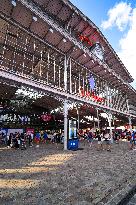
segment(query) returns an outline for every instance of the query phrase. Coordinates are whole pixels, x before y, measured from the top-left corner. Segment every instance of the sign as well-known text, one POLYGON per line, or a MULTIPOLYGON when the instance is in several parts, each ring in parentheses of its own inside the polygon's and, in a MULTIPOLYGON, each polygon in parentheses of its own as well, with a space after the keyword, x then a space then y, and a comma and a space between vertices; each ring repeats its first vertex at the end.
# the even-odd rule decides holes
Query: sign
POLYGON ((2 134, 7 135, 8 129, 4 128, 0 128, 0 134, 4 133, 2 134))
POLYGON ((90 52, 91 52, 95 55, 100 59, 103 60, 104 58, 104 49, 99 42, 96 42, 96 40, 94 36, 96 33, 96 31, 94 34, 88 37, 80 34, 77 34, 78 37, 83 44, 87 43, 86 44, 91 48, 89 48, 90 52))
POLYGON ((91 73, 89 79, 89 84, 91 89, 94 90, 95 86, 95 81, 93 76, 92 75, 91 73))
POLYGON ((85 97, 92 99, 97 102, 104 102, 105 100, 105 99, 98 96, 93 93, 95 92, 88 91, 88 92, 81 89, 80 92, 80 96, 85 97))
POLYGON ((20 134, 24 132, 24 130, 22 129, 8 129, 7 135, 10 135, 10 133, 16 134, 14 133, 20 133, 20 134))
POLYGON ((48 114, 44 115, 45 114, 41 115, 42 120, 46 122, 50 121, 52 117, 51 115, 46 115, 48 114))
POLYGON ((89 50, 100 59, 103 60, 104 58, 104 50, 100 43, 98 42, 96 43, 91 47, 90 48, 89 50))
POLYGON ((32 128, 27 128, 26 130, 26 134, 29 135, 32 133, 33 135, 34 133, 34 129, 32 128))
POLYGON ((86 42, 88 44, 86 45, 92 46, 96 41, 94 38, 94 33, 93 36, 90 37, 91 40, 88 40, 90 39, 86 36, 78 34, 79 39, 83 42, 86 42))
POLYGON ((77 138, 77 133, 76 122, 77 121, 69 120, 69 139, 72 139, 77 138))

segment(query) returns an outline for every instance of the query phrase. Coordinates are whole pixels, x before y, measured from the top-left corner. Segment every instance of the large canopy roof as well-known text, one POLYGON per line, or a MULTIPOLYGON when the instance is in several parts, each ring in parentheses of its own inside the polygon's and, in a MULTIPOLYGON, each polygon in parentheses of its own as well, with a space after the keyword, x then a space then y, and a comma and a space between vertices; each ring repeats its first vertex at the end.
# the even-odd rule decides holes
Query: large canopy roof
MULTIPOLYGON (((97 41, 99 41, 104 48, 105 58, 106 63, 109 65, 110 69, 112 69, 126 81, 132 83, 133 79, 109 43, 96 26, 93 22, 89 19, 77 8, 68 1, 60 0, 33 0, 36 4, 32 3, 34 10, 36 15, 35 5, 37 7, 37 11, 39 11, 40 18, 42 14, 45 13, 49 16, 51 16, 52 20, 62 26, 62 27, 71 31, 71 36, 75 30, 91 39, 92 33, 97 41)), ((41 19, 38 18, 37 22, 32 22, 32 18, 34 14, 20 4, 17 3, 17 7, 15 7, 12 13, 13 19, 20 23, 24 26, 40 36, 40 37, 45 39, 59 49, 66 53, 74 46, 71 38, 71 43, 68 38, 66 44, 62 43, 63 36, 57 32, 50 33, 49 30, 50 25, 48 25, 44 22, 45 16, 41 19)), ((72 57, 79 60, 79 56, 83 60, 79 62, 83 63, 86 66, 93 66, 88 61, 88 59, 84 60, 82 54, 82 50, 78 50, 76 53, 74 49, 71 54, 72 57), (86 60, 88 63, 87 65, 86 60)), ((98 69, 95 65, 94 71, 98 73, 98 69)), ((26 1, 19 1, 26 5, 26 1)))
MULTIPOLYGON (((1 5, 0 9, 1 13, 0 26, 2 30, 2 34, 1 46, 3 46, 5 41, 5 37, 7 33, 10 40, 16 44, 16 38, 18 45, 23 47, 27 37, 27 45, 29 49, 28 52, 32 55, 34 52, 32 44, 33 44, 36 38, 37 42, 37 50, 40 51, 41 49, 48 50, 52 55, 56 57, 61 56, 64 54, 70 55, 75 61, 84 66, 88 68, 92 72, 104 79, 108 81, 111 85, 119 89, 124 93, 126 93, 133 103, 134 105, 136 102, 136 91, 127 83, 131 83, 133 79, 115 52, 111 46, 103 35, 93 22, 89 19, 77 8, 69 1, 63 0, 30 0, 32 1, 24 0, 13 1, 9 0, 1 0, 1 5), (97 42, 98 41, 104 49, 104 61, 100 60, 97 56, 90 52, 87 46, 83 46, 79 38, 76 38, 75 31, 87 37, 91 40, 92 34, 95 38, 97 42), (53 47, 47 46, 49 45, 53 47)), ((13 55, 12 50, 13 44, 9 42, 9 52, 5 53, 6 57, 11 60, 13 55)), ((17 65, 19 65, 21 60, 21 56, 15 59, 17 65)), ((30 61, 26 63, 31 64, 30 61)))

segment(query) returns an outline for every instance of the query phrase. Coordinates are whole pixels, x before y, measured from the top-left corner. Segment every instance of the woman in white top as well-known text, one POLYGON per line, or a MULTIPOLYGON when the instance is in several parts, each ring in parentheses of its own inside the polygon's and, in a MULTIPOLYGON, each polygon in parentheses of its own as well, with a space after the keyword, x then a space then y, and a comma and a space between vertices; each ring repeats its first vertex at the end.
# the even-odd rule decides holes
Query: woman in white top
POLYGON ((111 151, 111 138, 109 133, 106 133, 104 136, 105 147, 106 145, 105 149, 107 149, 107 151, 111 151))

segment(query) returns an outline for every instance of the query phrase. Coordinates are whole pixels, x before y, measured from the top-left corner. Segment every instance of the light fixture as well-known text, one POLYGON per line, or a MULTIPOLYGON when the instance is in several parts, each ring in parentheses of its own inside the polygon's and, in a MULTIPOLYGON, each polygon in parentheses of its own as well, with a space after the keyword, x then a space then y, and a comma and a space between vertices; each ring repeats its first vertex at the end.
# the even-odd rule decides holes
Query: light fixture
POLYGON ((66 39, 64 38, 63 37, 63 42, 66 43, 66 39))
POLYGON ((16 0, 12 0, 11 2, 13 6, 16 6, 16 0))
POLYGON ((37 17, 35 16, 33 16, 32 19, 36 22, 37 21, 37 17))
POLYGON ((52 34, 53 33, 53 29, 51 28, 49 28, 49 30, 52 34))

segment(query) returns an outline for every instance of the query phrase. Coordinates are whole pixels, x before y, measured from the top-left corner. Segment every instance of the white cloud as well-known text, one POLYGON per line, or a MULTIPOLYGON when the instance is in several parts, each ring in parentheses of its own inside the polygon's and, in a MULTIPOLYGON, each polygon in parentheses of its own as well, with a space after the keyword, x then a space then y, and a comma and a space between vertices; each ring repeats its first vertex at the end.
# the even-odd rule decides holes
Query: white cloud
POLYGON ((124 2, 119 2, 121 3, 117 4, 112 8, 108 11, 108 17, 109 17, 107 21, 102 21, 101 27, 104 29, 106 29, 110 28, 114 26, 117 26, 120 31, 126 30, 125 29, 129 22, 131 18, 131 12, 132 10, 131 5, 124 2))
POLYGON ((121 59, 132 76, 135 80, 135 83, 134 81, 133 85, 136 89, 136 8, 134 8, 132 12, 132 18, 131 16, 130 26, 128 31, 124 36, 119 42, 120 46, 120 52, 119 50, 118 54, 121 59))
POLYGON ((102 23, 102 27, 105 29, 112 28, 110 27, 117 26, 120 31, 123 31, 126 27, 128 24, 128 28, 127 32, 124 33, 123 37, 119 40, 119 44, 120 48, 118 52, 118 54, 120 58, 132 76, 135 81, 132 84, 132 85, 136 90, 136 38, 136 8, 132 8, 131 5, 124 2, 120 2, 122 3, 117 4, 112 8, 108 11, 108 14, 109 18, 107 21, 103 21, 102 23))

